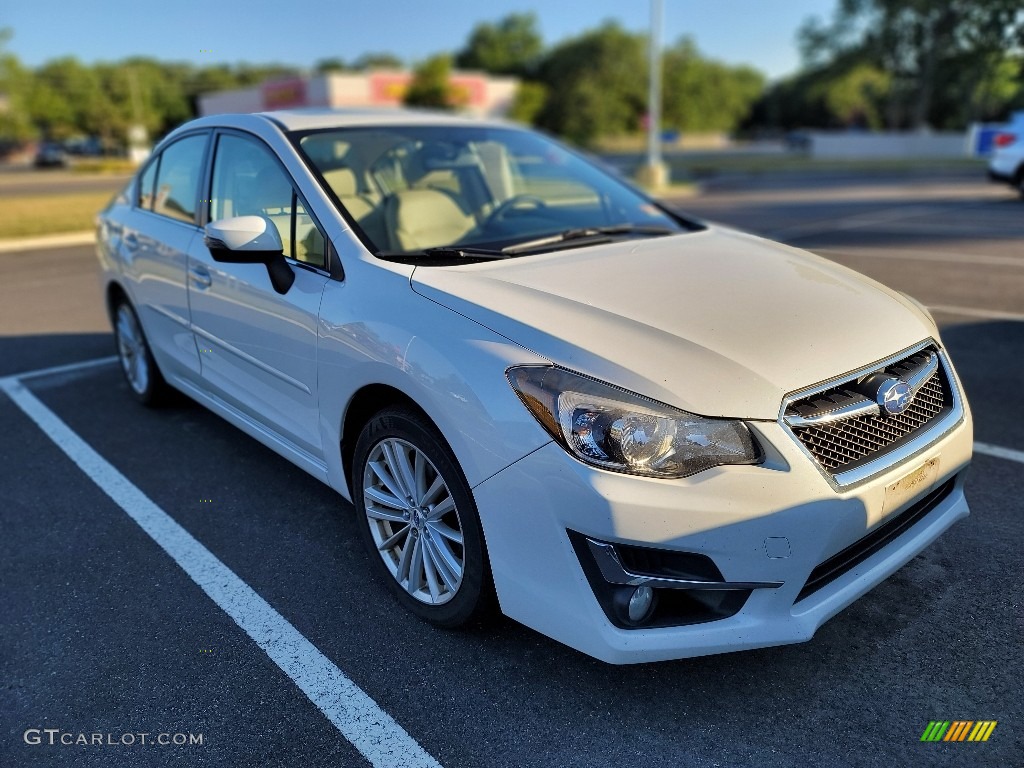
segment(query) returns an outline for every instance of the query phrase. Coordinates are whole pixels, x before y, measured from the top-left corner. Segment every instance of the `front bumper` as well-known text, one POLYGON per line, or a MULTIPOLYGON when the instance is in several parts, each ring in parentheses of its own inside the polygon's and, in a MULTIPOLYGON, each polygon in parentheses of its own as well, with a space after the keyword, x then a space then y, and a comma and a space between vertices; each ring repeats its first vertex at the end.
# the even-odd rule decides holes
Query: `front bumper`
POLYGON ((646 479, 593 469, 570 458, 556 443, 548 444, 474 488, 485 533, 494 579, 503 612, 538 631, 596 658, 612 663, 633 663, 673 659, 807 641, 820 625, 904 565, 956 521, 970 514, 963 493, 963 474, 972 454, 971 414, 966 408, 963 420, 926 450, 849 490, 836 492, 778 423, 751 423, 768 455, 763 465, 719 467, 681 480, 646 479), (600 604, 570 537, 570 531, 604 542, 698 553, 711 558, 726 582, 782 582, 781 587, 753 589, 739 610, 726 618, 681 626, 627 629, 613 624, 600 604), (886 488, 934 458, 940 465, 931 490, 954 478, 952 490, 909 528, 831 582, 797 601, 814 568, 861 539, 920 498, 883 512, 886 488))
POLYGON ((1024 152, 1011 148, 1009 149, 997 149, 990 158, 988 166, 989 177, 994 181, 1000 182, 1013 183, 1017 173, 1024 162, 1024 152))

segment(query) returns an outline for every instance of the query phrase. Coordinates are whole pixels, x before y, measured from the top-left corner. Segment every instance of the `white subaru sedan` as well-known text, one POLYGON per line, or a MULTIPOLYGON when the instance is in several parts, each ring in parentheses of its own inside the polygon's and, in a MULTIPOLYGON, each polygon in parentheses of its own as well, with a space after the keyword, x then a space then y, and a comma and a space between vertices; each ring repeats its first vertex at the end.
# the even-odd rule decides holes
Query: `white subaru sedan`
POLYGON ((553 140, 512 125, 428 113, 297 111, 202 118, 175 130, 98 220, 104 294, 128 388, 143 404, 157 404, 170 388, 183 392, 351 500, 373 566, 402 606, 435 625, 454 628, 493 608, 565 644, 611 663, 647 662, 807 641, 822 623, 886 578, 969 512, 962 485, 972 449, 971 414, 933 320, 919 303, 842 267, 803 251, 682 217, 553 140))

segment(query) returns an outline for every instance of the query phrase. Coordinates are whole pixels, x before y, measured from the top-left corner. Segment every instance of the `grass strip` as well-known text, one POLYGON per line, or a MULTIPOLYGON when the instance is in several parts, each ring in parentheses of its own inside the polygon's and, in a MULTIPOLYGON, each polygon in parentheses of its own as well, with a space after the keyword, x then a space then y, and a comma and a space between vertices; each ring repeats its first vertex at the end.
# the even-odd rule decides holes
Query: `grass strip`
POLYGON ((109 192, 77 193, 5 197, 2 201, 3 215, 0 219, 0 238, 28 237, 91 230, 95 227, 95 216, 109 201, 113 195, 109 192))

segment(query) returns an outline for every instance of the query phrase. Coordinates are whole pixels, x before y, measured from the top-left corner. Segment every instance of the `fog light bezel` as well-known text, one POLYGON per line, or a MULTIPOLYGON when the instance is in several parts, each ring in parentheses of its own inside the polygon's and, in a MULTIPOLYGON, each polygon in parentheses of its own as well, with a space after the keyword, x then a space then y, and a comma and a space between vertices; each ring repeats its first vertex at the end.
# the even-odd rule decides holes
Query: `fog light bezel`
MULTIPOLYGON (((604 578, 587 543, 594 538, 567 528, 567 533, 587 580, 600 607, 611 624, 618 629, 640 631, 700 624, 730 618, 742 609, 754 589, 741 588, 728 590, 682 589, 663 589, 656 586, 652 609, 642 624, 630 623, 628 616, 628 602, 637 584, 613 584, 604 578)), ((615 543, 615 547, 625 559, 638 560, 656 556, 659 566, 650 576, 670 575, 675 576, 698 573, 705 578, 721 579, 721 573, 710 558, 704 554, 615 543)))

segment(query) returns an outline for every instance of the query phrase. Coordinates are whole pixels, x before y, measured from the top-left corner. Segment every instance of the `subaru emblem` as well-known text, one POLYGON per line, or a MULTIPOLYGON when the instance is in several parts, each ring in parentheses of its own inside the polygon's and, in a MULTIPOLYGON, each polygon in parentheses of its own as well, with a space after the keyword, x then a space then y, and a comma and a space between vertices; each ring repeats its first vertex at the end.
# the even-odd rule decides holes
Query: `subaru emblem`
POLYGON ((881 407, 886 415, 899 415, 906 411, 913 401, 913 393, 909 385, 901 379, 887 379, 879 388, 876 395, 876 401, 881 407))

